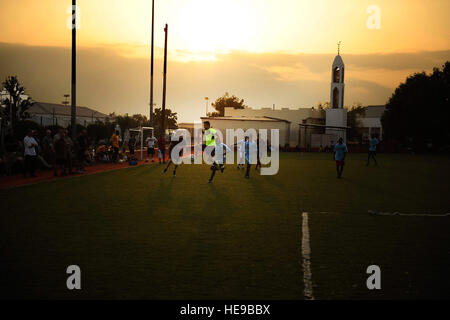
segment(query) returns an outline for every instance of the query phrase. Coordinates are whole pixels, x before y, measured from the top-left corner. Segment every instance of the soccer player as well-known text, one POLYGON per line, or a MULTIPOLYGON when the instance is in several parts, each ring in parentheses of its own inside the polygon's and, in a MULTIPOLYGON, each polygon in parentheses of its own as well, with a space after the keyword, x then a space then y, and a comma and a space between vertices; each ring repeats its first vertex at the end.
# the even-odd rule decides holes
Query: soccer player
POLYGON ((370 141, 369 142, 369 149, 367 162, 366 166, 369 166, 371 157, 374 161, 376 166, 378 165, 377 162, 376 157, 375 159, 377 146, 379 143, 379 141, 374 134, 372 137, 370 141))
POLYGON ((244 168, 245 156, 245 140, 241 140, 237 142, 238 159, 238 163, 237 168, 239 170, 241 167, 244 168))
POLYGON ((346 154, 348 151, 346 144, 343 143, 343 138, 339 138, 337 143, 334 147, 334 156, 336 163, 337 174, 337 178, 341 178, 342 177, 343 169, 345 164, 345 160, 346 154))
POLYGON ((226 159, 226 154, 227 152, 231 152, 231 150, 226 144, 222 143, 219 143, 216 145, 215 152, 216 155, 220 154, 220 149, 222 149, 222 155, 223 155, 222 159, 222 163, 218 163, 218 161, 216 160, 214 160, 211 176, 209 180, 209 183, 211 183, 215 174, 216 170, 220 169, 221 173, 225 172, 224 171, 226 159), (218 169, 217 167, 218 165, 218 169))
POLYGON ((210 153, 212 157, 210 160, 212 161, 211 169, 212 171, 210 178, 207 183, 211 183, 215 174, 215 173, 218 169, 218 167, 215 160, 216 143, 217 131, 213 128, 211 126, 209 121, 205 121, 204 123, 204 127, 205 141, 204 151, 210 153))
POLYGON ((254 160, 254 153, 255 149, 257 154, 258 150, 257 152, 257 146, 256 142, 250 140, 248 136, 246 136, 245 139, 245 145, 244 143, 245 149, 245 153, 246 171, 245 178, 248 179, 250 178, 249 174, 250 172, 251 164, 254 160))
POLYGON ((223 159, 222 164, 219 164, 219 165, 221 172, 222 173, 223 173, 225 166, 226 160, 226 156, 227 152, 231 152, 231 150, 227 145, 223 143, 219 143, 217 147, 220 148, 222 148, 223 155, 223 159))
POLYGON ((147 137, 146 141, 147 143, 147 159, 151 154, 151 158, 152 162, 154 162, 155 146, 158 140, 154 137, 153 132, 152 135, 147 137))
POLYGON ((257 144, 257 163, 255 167, 255 170, 257 170, 261 168, 260 153, 260 148, 262 149, 266 148, 266 153, 267 151, 267 145, 266 141, 261 139, 261 141, 260 142, 260 137, 258 133, 257 144))
MULTIPOLYGON (((166 167, 163 172, 165 174, 169 168, 171 163, 174 163, 174 167, 173 176, 176 176, 176 172, 178 165, 173 162, 171 154, 173 149, 178 143, 183 141, 183 137, 182 136, 179 138, 179 142, 171 140, 168 151, 169 151, 169 156, 170 158, 166 167)), ((183 155, 183 149, 181 149, 179 154, 180 160, 183 155)))

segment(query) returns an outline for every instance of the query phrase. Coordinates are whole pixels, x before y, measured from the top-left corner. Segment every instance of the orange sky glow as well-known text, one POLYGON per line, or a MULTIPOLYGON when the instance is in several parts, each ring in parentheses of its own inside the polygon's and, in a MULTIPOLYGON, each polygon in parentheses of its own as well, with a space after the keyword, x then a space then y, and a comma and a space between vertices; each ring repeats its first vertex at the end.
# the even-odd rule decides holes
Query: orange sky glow
MULTIPOLYGON (((349 63, 347 79, 356 83, 346 94, 346 105, 357 101, 367 104, 384 103, 389 98, 388 89, 377 95, 369 94, 372 87, 362 85, 366 82, 392 90, 410 74, 424 70, 430 71, 432 66, 429 60, 405 66, 396 66, 396 54, 418 54, 422 52, 442 52, 433 59, 434 66, 439 66, 449 59, 450 41, 450 0, 349 0, 343 1, 321 0, 312 1, 302 0, 156 0, 155 23, 155 51, 158 62, 161 57, 164 37, 164 24, 169 23, 169 102, 182 120, 191 121, 198 118, 204 108, 204 95, 213 99, 226 91, 238 94, 253 107, 263 107, 275 104, 285 107, 307 107, 316 102, 327 100, 329 85, 329 70, 332 60, 324 67, 314 66, 306 56, 336 55, 337 41, 342 41, 341 53, 345 63, 349 63), (232 77, 214 82, 215 87, 211 87, 207 76, 198 76, 192 84, 203 89, 198 91, 198 98, 183 90, 171 91, 171 78, 186 76, 181 73, 174 74, 195 65, 199 69, 209 69, 211 76, 218 76, 220 68, 227 69, 232 63, 241 65, 234 77, 251 81, 259 74, 258 81, 270 81, 280 93, 262 99, 255 88, 249 88, 244 81, 233 81, 232 77), (366 23, 370 15, 366 10, 371 4, 380 8, 380 29, 369 29, 366 23), (367 58, 386 56, 393 57, 385 67, 381 62, 367 68, 354 62, 360 56, 367 58), (297 88, 306 82, 317 83, 317 90, 296 95, 297 88), (289 63, 270 58, 275 55, 297 57, 289 63), (171 76, 171 63, 176 65, 171 76), (177 64, 191 64, 183 67, 177 64), (292 94, 292 99, 284 96, 292 94)), ((148 101, 148 75, 143 73, 148 70, 151 9, 151 0, 77 0, 80 10, 80 28, 78 32, 78 45, 80 49, 104 51, 123 58, 122 62, 140 63, 143 69, 142 92, 127 107, 102 103, 104 97, 91 98, 92 92, 80 93, 80 102, 105 112, 146 112, 148 101)), ((70 31, 66 26, 72 1, 54 0, 39 1, 31 0, 9 1, 0 0, 0 43, 38 47, 71 47, 70 31)), ((59 101, 62 93, 46 90, 44 95, 24 73, 22 77, 35 99, 59 101)), ((21 64, 17 59, 9 58, 7 65, 21 64)), ((6 71, 0 71, 0 77, 6 77, 6 71)))

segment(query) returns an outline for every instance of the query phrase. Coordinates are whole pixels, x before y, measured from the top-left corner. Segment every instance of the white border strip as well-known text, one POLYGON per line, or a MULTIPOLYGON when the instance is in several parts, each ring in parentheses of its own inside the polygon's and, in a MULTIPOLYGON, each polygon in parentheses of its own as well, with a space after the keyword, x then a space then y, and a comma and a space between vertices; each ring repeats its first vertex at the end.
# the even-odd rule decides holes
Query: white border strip
POLYGON ((303 277, 304 285, 304 295, 306 299, 310 300, 314 300, 312 284, 312 276, 310 258, 311 249, 310 248, 310 239, 308 221, 308 213, 303 211, 302 216, 302 241, 301 245, 302 255, 303 277))

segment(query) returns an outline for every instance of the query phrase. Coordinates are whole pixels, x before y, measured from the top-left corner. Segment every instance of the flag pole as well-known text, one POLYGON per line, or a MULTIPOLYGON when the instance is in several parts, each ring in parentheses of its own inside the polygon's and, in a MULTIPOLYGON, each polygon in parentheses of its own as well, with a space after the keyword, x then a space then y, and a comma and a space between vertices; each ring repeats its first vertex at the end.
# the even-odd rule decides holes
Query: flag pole
POLYGON ((152 0, 152 17, 151 38, 151 67, 150 88, 150 118, 149 116, 150 122, 150 127, 153 127, 153 85, 154 65, 154 0, 152 0))
POLYGON ((76 0, 72 0, 72 39, 71 62, 71 116, 72 138, 75 139, 76 137, 76 30, 77 24, 76 18, 77 14, 76 9, 76 0))
POLYGON ((165 123, 164 125, 165 120, 165 116, 166 96, 166 85, 167 65, 167 48, 168 28, 168 24, 166 24, 164 29, 165 33, 165 37, 164 58, 164 62, 163 83, 163 92, 162 107, 161 128, 163 136, 165 136, 165 123))

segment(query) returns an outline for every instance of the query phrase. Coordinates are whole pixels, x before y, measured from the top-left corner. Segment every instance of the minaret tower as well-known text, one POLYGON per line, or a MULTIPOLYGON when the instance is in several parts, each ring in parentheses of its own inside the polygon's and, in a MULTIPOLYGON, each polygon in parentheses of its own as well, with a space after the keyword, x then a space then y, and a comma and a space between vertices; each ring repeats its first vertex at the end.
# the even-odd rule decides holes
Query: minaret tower
MULTIPOLYGON (((347 111, 344 107, 344 71, 345 67, 342 59, 340 55, 340 48, 341 42, 338 42, 338 53, 334 60, 333 64, 332 64, 331 81, 330 104, 330 108, 326 110, 326 125, 336 127, 346 127, 347 123, 347 111)), ((327 134, 332 134, 336 135, 336 141, 340 136, 346 141, 346 130, 337 128, 327 128, 327 134)))

